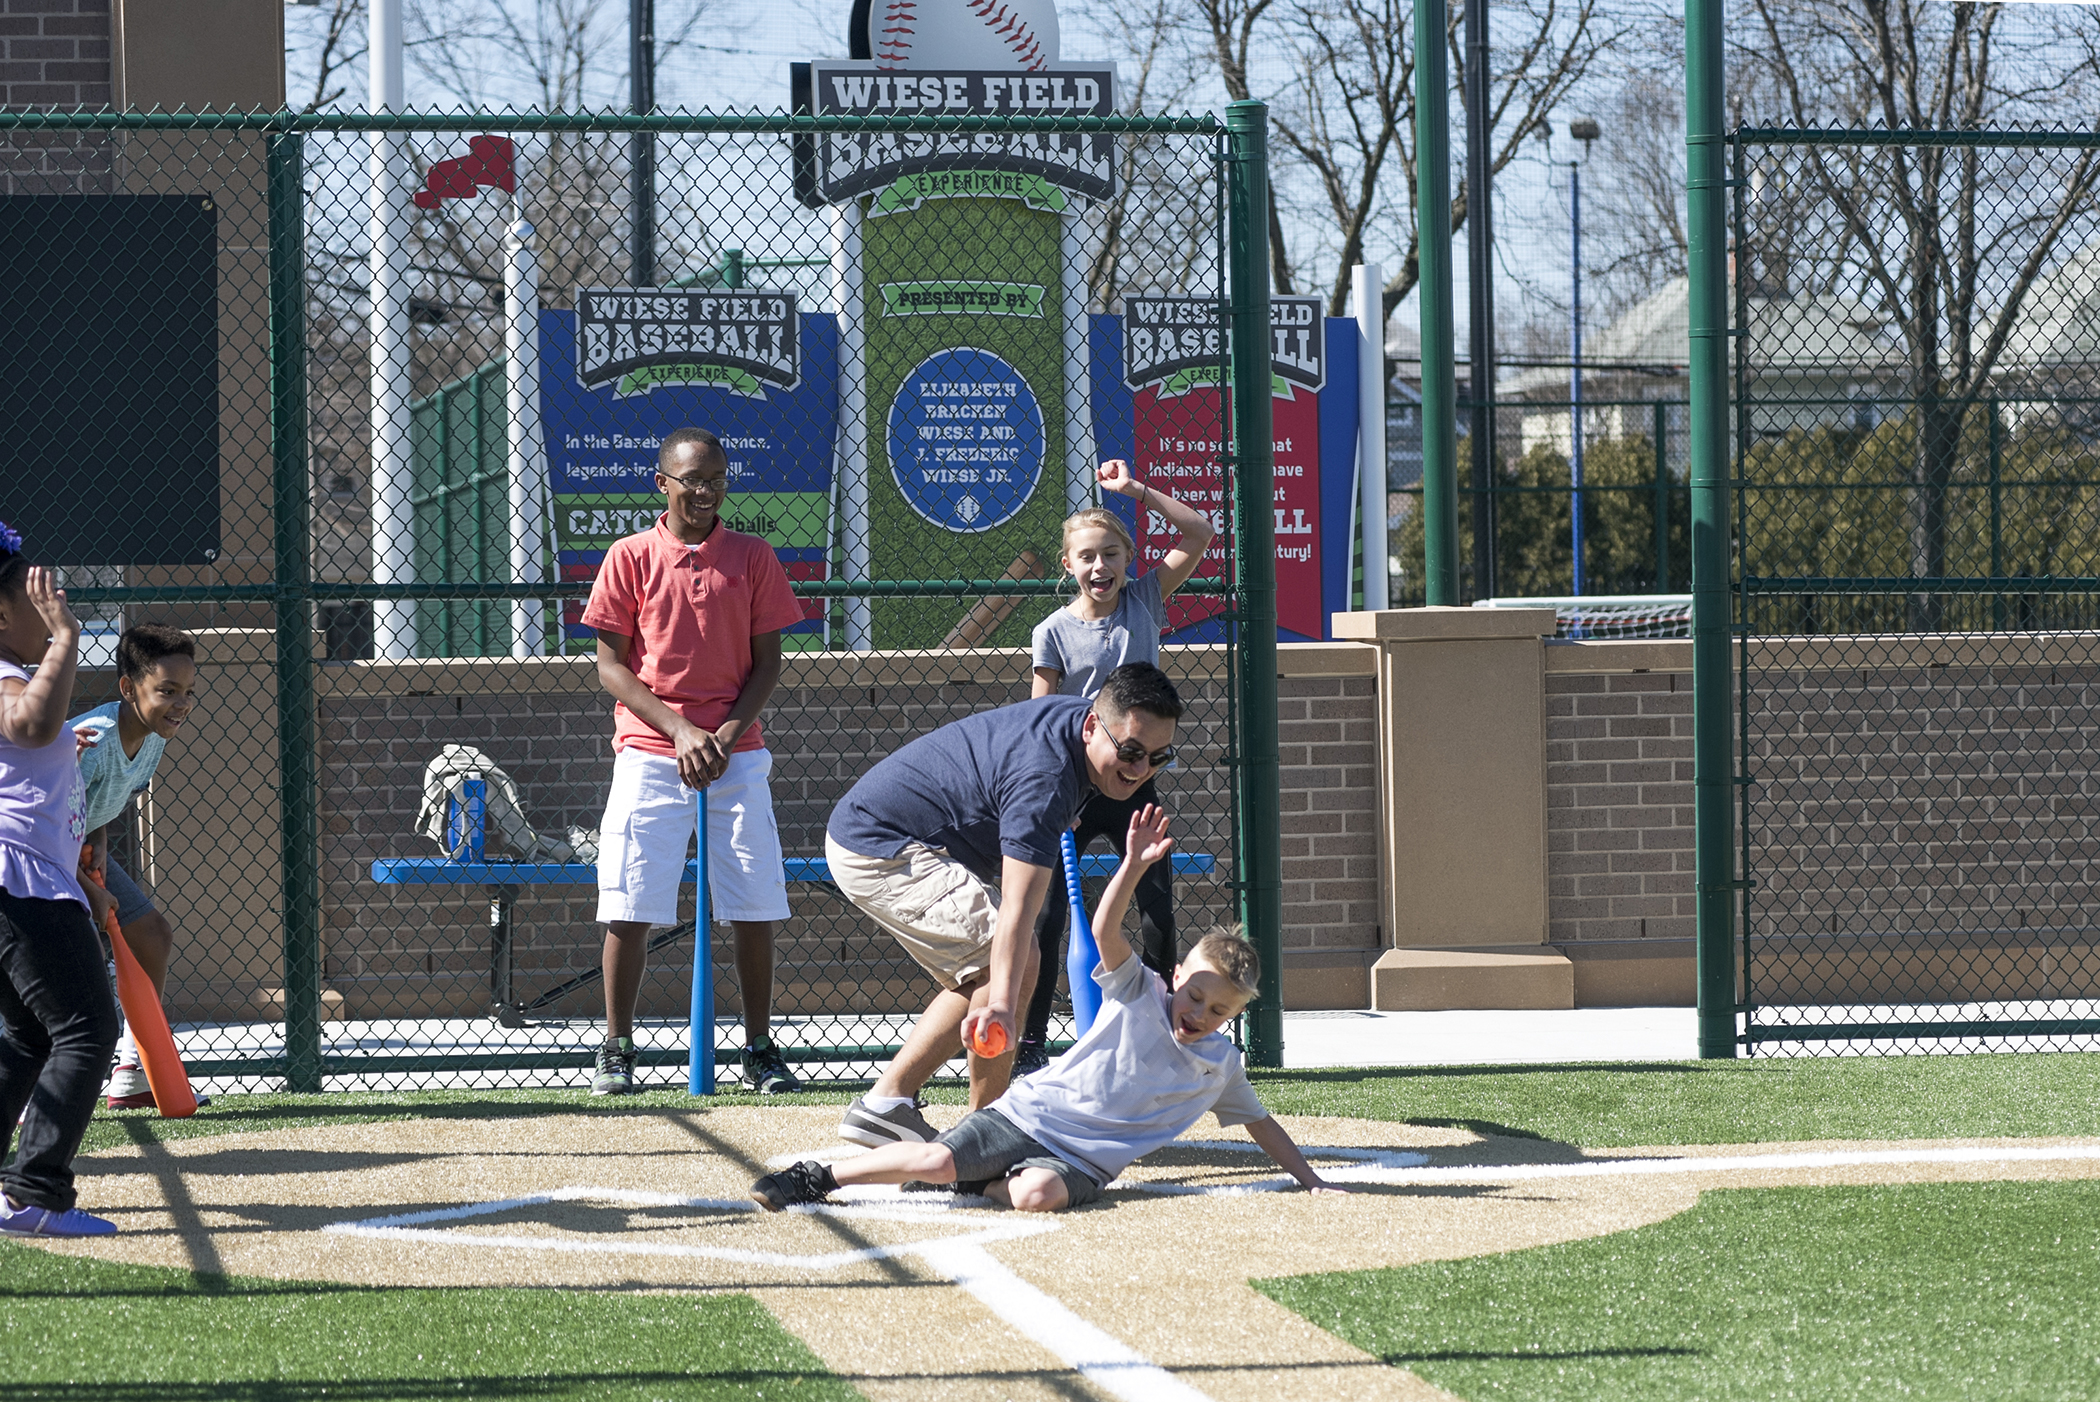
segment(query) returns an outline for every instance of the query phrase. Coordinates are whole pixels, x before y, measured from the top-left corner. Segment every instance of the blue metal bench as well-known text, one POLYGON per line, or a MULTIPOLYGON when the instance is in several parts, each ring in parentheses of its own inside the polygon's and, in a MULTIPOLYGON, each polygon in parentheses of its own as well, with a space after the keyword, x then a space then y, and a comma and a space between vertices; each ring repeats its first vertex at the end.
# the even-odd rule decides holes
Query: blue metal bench
MULTIPOLYGON (((594 863, 556 863, 491 860, 486 855, 486 784, 470 777, 461 784, 464 800, 448 804, 447 846, 462 851, 462 857, 376 859, 369 868, 372 881, 385 885, 481 886, 487 888, 491 939, 492 1018, 504 1027, 527 1027, 526 1015, 602 978, 602 970, 584 970, 523 1005, 513 997, 512 914, 519 887, 539 885, 596 885, 597 871, 594 863)), ((827 860, 820 857, 786 857, 783 878, 790 884, 832 886, 827 860)), ((1171 860, 1178 874, 1204 874, 1216 869, 1211 854, 1175 852, 1171 860)), ((1099 852, 1080 858, 1081 876, 1106 877, 1114 873, 1120 858, 1099 852)), ((686 923, 659 933, 647 945, 651 954, 685 937, 692 927, 686 923)), ((687 861, 682 882, 697 883, 697 861, 687 861)))

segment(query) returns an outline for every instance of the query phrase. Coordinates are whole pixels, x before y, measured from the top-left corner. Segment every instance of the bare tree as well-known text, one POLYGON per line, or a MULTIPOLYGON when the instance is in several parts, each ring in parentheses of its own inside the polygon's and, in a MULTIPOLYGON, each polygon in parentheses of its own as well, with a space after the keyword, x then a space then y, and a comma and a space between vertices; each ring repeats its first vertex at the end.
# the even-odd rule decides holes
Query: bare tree
MULTIPOLYGON (((1129 289, 1181 288, 1211 252, 1210 228, 1213 212, 1204 194, 1204 182, 1191 171, 1202 159, 1197 137, 1164 137, 1128 134, 1118 138, 1116 191, 1090 215, 1096 230, 1088 272, 1089 304, 1106 311, 1129 289)), ((1115 9, 1101 36, 1111 50, 1125 54, 1126 71, 1135 77, 1120 93, 1119 111, 1131 117, 1183 110, 1195 84, 1187 65, 1177 62, 1178 18, 1174 0, 1149 0, 1144 9, 1115 9)), ((1097 11, 1082 11, 1076 18, 1097 16, 1097 11)))
MULTIPOLYGON (((1278 291, 1289 291, 1300 280, 1323 285, 1332 312, 1344 310, 1352 265, 1374 255, 1390 267, 1382 299, 1389 315, 1418 282, 1413 17, 1408 0, 1300 0, 1286 7, 1271 0, 1192 0, 1192 29, 1229 97, 1248 98, 1262 64, 1286 63, 1288 76, 1272 102, 1271 121, 1284 157, 1272 164, 1271 269, 1278 291), (1302 212, 1314 234, 1307 249, 1291 250, 1285 238, 1285 211, 1302 212), (1395 167, 1402 178, 1397 189, 1389 177, 1395 167)), ((1586 77, 1597 57, 1626 29, 1601 19, 1595 0, 1523 0, 1497 10, 1498 44, 1490 87, 1491 170, 1499 174, 1516 157, 1521 144, 1586 77)), ((1443 39, 1451 48, 1454 84, 1462 88, 1464 67, 1455 11, 1443 39)), ((1461 182, 1452 199, 1453 230, 1463 227, 1470 193, 1461 182)))
POLYGON ((299 110, 310 114, 333 107, 356 87, 352 75, 365 58, 366 0, 326 0, 326 9, 303 23, 304 33, 296 31, 290 17, 311 7, 297 6, 287 11, 287 74, 302 79, 311 74, 309 94, 299 110))
MULTIPOLYGON (((1828 212, 1829 235, 1818 248, 1792 249, 1788 275, 1798 277, 1813 254, 1816 277, 1840 279, 1900 331, 1912 425, 1911 576, 1930 579, 1945 574, 1948 488, 1956 470, 1966 414, 1992 386, 2031 291, 2061 253, 2094 238, 2100 209, 2100 169, 2093 150, 1988 149, 1925 141, 1912 146, 1801 147, 1766 200, 1812 201, 1828 212)), ((1790 0, 1753 0, 1759 46, 1775 80, 1778 117, 1789 125, 1961 131, 2088 113, 2100 70, 2100 20, 2083 7, 2025 7, 2015 20, 2001 4, 1914 5, 1911 0, 1862 0, 1842 8, 1790 0)), ((1937 626, 1937 599, 1923 594, 1912 599, 1913 627, 1937 626)), ((1738 265, 1763 256, 1757 248, 1739 248, 1738 265)))

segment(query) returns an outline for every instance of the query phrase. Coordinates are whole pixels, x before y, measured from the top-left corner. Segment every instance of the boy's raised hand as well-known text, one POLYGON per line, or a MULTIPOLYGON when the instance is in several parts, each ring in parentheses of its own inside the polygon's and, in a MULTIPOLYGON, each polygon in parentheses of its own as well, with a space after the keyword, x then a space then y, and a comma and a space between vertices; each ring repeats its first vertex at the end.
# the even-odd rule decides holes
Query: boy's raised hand
POLYGON ((1168 815, 1160 805, 1146 805, 1132 813, 1125 849, 1128 859, 1145 868, 1167 857, 1174 848, 1174 840, 1167 836, 1168 815))

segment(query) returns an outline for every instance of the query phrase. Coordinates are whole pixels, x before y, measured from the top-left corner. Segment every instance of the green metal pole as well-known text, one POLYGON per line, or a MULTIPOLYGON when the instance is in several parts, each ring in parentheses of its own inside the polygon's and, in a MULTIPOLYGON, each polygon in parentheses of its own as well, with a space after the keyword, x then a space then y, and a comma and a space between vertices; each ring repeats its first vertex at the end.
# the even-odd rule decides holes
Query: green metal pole
POLYGON ((1425 568, 1425 602, 1432 606, 1456 606, 1460 601, 1456 466, 1456 415, 1451 252, 1447 32, 1447 0, 1414 0, 1416 134, 1418 207, 1418 303, 1420 316, 1425 568))
POLYGON ((1653 407, 1653 516, 1655 551, 1655 592, 1669 593, 1669 511, 1668 490, 1669 482, 1666 457, 1667 403, 1658 400, 1653 407))
POLYGON ((1274 481, 1265 103, 1244 100, 1228 106, 1227 262, 1230 318, 1232 462, 1239 506, 1236 528, 1241 600, 1239 638, 1242 653, 1240 855, 1242 917, 1261 962, 1260 993, 1248 1013, 1246 1055, 1250 1065, 1282 1066, 1281 833, 1277 682, 1274 481))
POLYGON ((270 218, 272 422, 275 607, 286 1087, 296 1093, 322 1089, 319 915, 317 879, 312 668, 304 298, 303 136, 281 131, 268 137, 268 191, 270 218))
MULTIPOLYGON (((1990 544, 1990 574, 1993 579, 2004 578, 2004 564, 2002 544, 2002 439, 1998 400, 1994 397, 1986 401, 1989 414, 1987 430, 1989 479, 1990 544)), ((1992 606, 1994 631, 2004 631, 2004 595, 1993 593, 1992 606)))
POLYGON ((1698 1013, 1701 1058, 1733 1058, 1736 1052, 1735 882, 1731 732, 1726 293, 1727 289, 1723 112, 1723 0, 1686 0, 1686 101, 1688 164, 1690 427, 1694 673, 1694 788, 1698 1013))

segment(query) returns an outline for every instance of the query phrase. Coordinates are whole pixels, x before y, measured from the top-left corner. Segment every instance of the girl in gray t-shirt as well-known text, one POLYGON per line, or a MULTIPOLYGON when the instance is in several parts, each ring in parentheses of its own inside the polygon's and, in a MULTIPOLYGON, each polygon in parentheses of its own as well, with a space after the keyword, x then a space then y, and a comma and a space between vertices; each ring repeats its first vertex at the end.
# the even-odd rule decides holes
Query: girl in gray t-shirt
POLYGON ((1099 506, 1075 513, 1064 521, 1060 565, 1075 582, 1076 597, 1035 627, 1033 635, 1034 697, 1056 694, 1093 696, 1113 669, 1130 662, 1158 663, 1160 636, 1166 625, 1165 603, 1195 573, 1214 533, 1208 517, 1154 487, 1135 481, 1123 460, 1110 460, 1096 472, 1101 489, 1129 497, 1176 528, 1180 537, 1152 571, 1131 580, 1137 549, 1130 533, 1117 514, 1099 506))
MULTIPOLYGON (((1138 549, 1119 515, 1098 506, 1075 513, 1064 521, 1060 565, 1075 582, 1075 598, 1037 625, 1033 634, 1034 698, 1057 694, 1092 697, 1117 667, 1137 661, 1158 665, 1160 638, 1167 624, 1166 602, 1195 573, 1214 534, 1211 520, 1203 513, 1134 478, 1126 462, 1111 459, 1096 471, 1100 490, 1130 497, 1142 509, 1161 516, 1180 536, 1150 572, 1131 578, 1138 549)), ((1014 1074, 1023 1076, 1047 1063, 1044 1041, 1066 925, 1066 902, 1046 899, 1036 932, 1043 961, 1021 1036, 1014 1074)), ((1137 890, 1146 966, 1165 974, 1177 960, 1169 863, 1150 867, 1137 890)), ((1117 801, 1095 793, 1084 806, 1074 836, 1081 853, 1099 835, 1121 849, 1132 813, 1159 800, 1150 779, 1129 800, 1117 801)))

